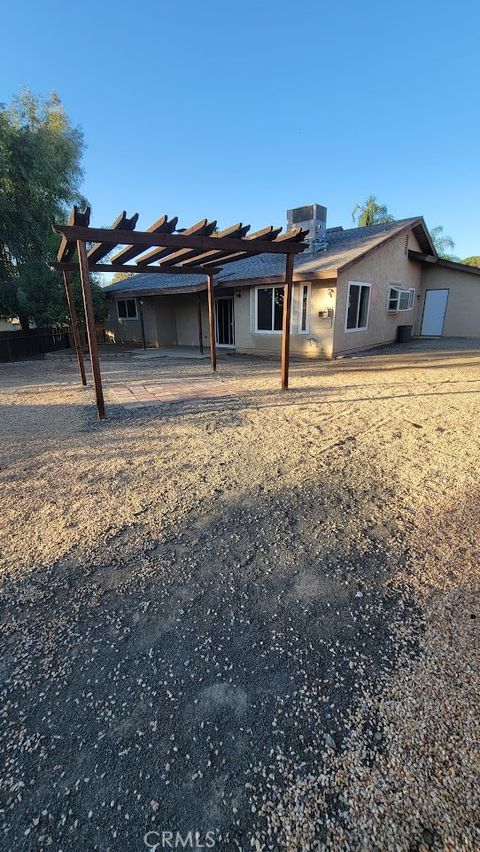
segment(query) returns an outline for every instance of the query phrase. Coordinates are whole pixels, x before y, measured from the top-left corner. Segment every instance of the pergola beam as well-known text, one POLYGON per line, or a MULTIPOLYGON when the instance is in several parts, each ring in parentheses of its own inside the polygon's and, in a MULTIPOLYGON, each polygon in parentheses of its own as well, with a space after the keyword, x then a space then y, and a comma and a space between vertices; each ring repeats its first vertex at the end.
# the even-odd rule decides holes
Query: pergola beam
MULTIPOLYGON (((308 233, 298 228, 281 235, 281 228, 274 229, 268 228, 246 237, 245 244, 250 240, 255 241, 259 238, 270 241, 276 244, 283 240, 289 243, 295 243, 300 241, 308 233)), ((220 252, 218 257, 214 260, 209 259, 202 261, 202 265, 207 269, 213 264, 225 264, 235 262, 244 258, 255 252, 251 252, 246 246, 244 250, 232 254, 228 253, 226 254, 220 252)))
MULTIPOLYGON (((193 259, 186 262, 182 262, 182 267, 189 268, 192 264, 200 262, 205 265, 220 261, 224 262, 226 258, 228 263, 228 258, 231 256, 223 250, 211 251, 198 255, 193 259)), ((275 229, 271 226, 246 237, 250 226, 245 226, 245 233, 239 233, 237 237, 249 240, 260 238, 267 240, 273 239, 280 233, 281 229, 275 229)), ((239 253, 231 255, 232 259, 239 259, 239 253)))
MULTIPOLYGON (((118 245, 143 245, 146 250, 149 246, 170 247, 175 249, 188 248, 195 248, 207 250, 219 250, 218 237, 208 236, 188 235, 184 233, 166 234, 157 234, 137 231, 129 232, 116 231, 115 236, 118 245)), ((301 253, 307 245, 302 241, 307 232, 301 232, 301 239, 296 235, 292 240, 287 232, 284 240, 253 239, 250 237, 240 240, 232 238, 222 238, 221 251, 252 254, 273 253, 284 254, 288 252, 293 253, 301 253)), ((111 239, 111 232, 107 229, 55 224, 53 228, 55 232, 64 235, 69 242, 78 240, 85 241, 105 242, 111 239)))
MULTIPOLYGON (((283 390, 288 388, 290 343, 290 326, 294 263, 294 256, 301 253, 306 247, 304 240, 308 232, 298 228, 281 234, 281 228, 268 227, 247 236, 248 227, 239 223, 214 234, 217 221, 202 220, 186 230, 174 232, 177 224, 177 217, 169 221, 166 215, 157 220, 147 231, 134 231, 138 215, 128 218, 124 210, 110 229, 89 227, 90 210, 80 211, 75 207, 65 225, 54 224, 52 229, 62 237, 56 263, 50 265, 63 273, 72 321, 72 331, 77 327, 69 274, 79 268, 98 414, 100 419, 106 418, 89 275, 93 272, 112 272, 207 276, 207 289, 211 360, 212 370, 216 371, 216 354, 214 276, 223 265, 237 260, 263 254, 286 254, 281 356, 281 381, 283 390), (114 255, 110 263, 98 262, 116 246, 125 247, 114 255), (139 256, 134 266, 124 262, 139 256), (76 250, 79 261, 72 261, 76 250), (87 253, 86 243, 93 244, 87 253)), ((183 288, 172 287, 169 292, 199 292, 205 289, 204 278, 202 284, 189 284, 183 288)), ((201 304, 197 296, 199 344, 202 349, 201 304)), ((82 381, 84 373, 80 346, 73 332, 82 381)), ((140 293, 136 290, 121 292, 121 298, 138 298, 140 293)), ((236 283, 226 281, 226 287, 236 283)))
MULTIPOLYGON (((159 263, 164 268, 168 268, 175 264, 180 263, 182 268, 189 259, 191 264, 196 265, 199 257, 204 258, 208 257, 210 258, 222 256, 222 251, 210 252, 205 255, 203 252, 196 249, 181 249, 159 263)), ((216 238, 230 237, 243 238, 247 233, 250 227, 249 225, 243 226, 241 222, 216 233, 216 238)))
MULTIPOLYGON (((89 224, 91 211, 89 206, 86 207, 84 211, 80 211, 78 206, 74 205, 69 215, 67 222, 69 226, 83 226, 88 228, 89 224)), ((75 241, 68 241, 66 237, 63 235, 57 255, 58 261, 69 261, 73 256, 76 249, 76 245, 75 241)))
MULTIPOLYGON (((99 242, 88 250, 87 255, 89 263, 94 263, 106 256, 117 244, 116 240, 112 242, 99 242)), ((134 230, 138 217, 138 213, 134 214, 131 218, 128 218, 124 210, 117 218, 109 230, 110 231, 123 230, 121 231, 134 230)))
MULTIPOLYGON (((175 250, 167 244, 160 248, 150 250, 136 261, 138 266, 142 266, 173 254, 175 250)), ((213 233, 216 226, 216 221, 208 222, 208 219, 204 219, 182 232, 182 236, 200 235, 209 236, 213 233)))
MULTIPOLYGON (((98 263, 89 265, 90 272, 117 272, 137 274, 142 273, 185 275, 200 275, 204 276, 206 273, 203 267, 194 267, 186 269, 180 267, 176 267, 165 269, 159 266, 148 266, 140 268, 136 266, 113 263, 98 263)), ((50 264, 51 268, 60 271, 78 272, 79 267, 78 262, 74 262, 64 263, 54 262, 50 264)), ((219 272, 220 268, 210 269, 208 270, 214 273, 219 272)))
MULTIPOLYGON (((168 216, 164 215, 147 229, 147 233, 172 233, 176 228, 178 221, 178 217, 174 217, 170 220, 168 220, 168 216)), ((143 252, 144 248, 142 247, 129 245, 121 250, 111 258, 112 263, 120 264, 121 263, 125 263, 143 252)))

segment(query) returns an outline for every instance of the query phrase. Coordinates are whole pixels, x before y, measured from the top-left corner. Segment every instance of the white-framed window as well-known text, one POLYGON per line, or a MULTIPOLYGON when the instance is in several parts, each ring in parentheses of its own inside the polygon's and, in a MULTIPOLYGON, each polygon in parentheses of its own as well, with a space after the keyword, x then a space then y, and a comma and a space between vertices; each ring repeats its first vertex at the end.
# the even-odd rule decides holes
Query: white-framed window
POLYGON ((137 306, 136 299, 117 299, 117 310, 119 319, 137 319, 137 306))
POLYGON ((345 326, 345 330, 349 332, 366 330, 368 325, 368 320, 371 284, 362 282, 349 282, 347 297, 347 302, 345 326))
POLYGON ((299 287, 298 324, 298 333, 305 334, 309 332, 310 299, 310 284, 300 284, 299 287))
POLYGON ((283 314, 284 286, 279 287, 257 287, 255 295, 255 331, 258 333, 282 333, 283 314))
POLYGON ((412 309, 414 305, 415 293, 415 288, 404 289, 392 284, 389 289, 387 305, 387 312, 407 311, 412 309))

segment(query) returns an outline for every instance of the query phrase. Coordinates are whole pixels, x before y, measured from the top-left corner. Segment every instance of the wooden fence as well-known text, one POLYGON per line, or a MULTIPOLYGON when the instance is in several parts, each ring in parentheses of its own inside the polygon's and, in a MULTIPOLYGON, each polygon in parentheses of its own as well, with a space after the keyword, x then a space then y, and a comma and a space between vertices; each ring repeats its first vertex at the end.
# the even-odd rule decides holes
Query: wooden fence
POLYGON ((8 331, 0 332, 0 362, 31 358, 48 352, 70 348, 69 331, 67 327, 53 326, 51 327, 37 328, 26 331, 8 331))

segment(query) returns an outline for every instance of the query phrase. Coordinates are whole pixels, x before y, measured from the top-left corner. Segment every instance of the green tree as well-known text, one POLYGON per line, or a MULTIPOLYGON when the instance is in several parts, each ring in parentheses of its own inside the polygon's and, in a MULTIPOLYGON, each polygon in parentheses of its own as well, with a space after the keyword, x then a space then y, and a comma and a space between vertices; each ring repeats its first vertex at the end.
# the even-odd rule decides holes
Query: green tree
POLYGON ((439 257, 449 260, 457 260, 457 258, 451 253, 455 247, 455 242, 451 236, 444 234, 444 230, 443 226, 439 225, 431 229, 430 234, 433 243, 439 257))
MULTIPOLYGON (((40 99, 24 89, 8 106, 0 105, 0 317, 18 316, 23 328, 28 328, 32 319, 37 325, 64 320, 67 316, 62 276, 48 267, 55 258, 59 240, 50 227, 54 221, 64 221, 73 203, 85 203, 80 194, 79 187, 83 175, 80 163, 84 145, 81 131, 71 126, 57 95, 53 93, 47 101, 40 99)), ((94 284, 96 302, 101 311, 101 302, 94 284)))
POLYGON ((362 204, 356 203, 351 214, 354 222, 355 220, 358 227, 363 227, 390 222, 394 221, 394 217, 388 213, 388 209, 386 205, 378 203, 376 196, 372 194, 362 204))
POLYGON ((480 256, 471 256, 466 258, 461 262, 464 264, 477 267, 480 267, 480 256))

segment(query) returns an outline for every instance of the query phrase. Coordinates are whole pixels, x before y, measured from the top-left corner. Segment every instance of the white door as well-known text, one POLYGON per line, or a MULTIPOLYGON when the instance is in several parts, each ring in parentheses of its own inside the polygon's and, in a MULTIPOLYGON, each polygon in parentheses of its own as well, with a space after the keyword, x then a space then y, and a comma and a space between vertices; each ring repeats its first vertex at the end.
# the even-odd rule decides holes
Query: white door
POLYGON ((440 289, 436 290, 427 290, 425 296, 424 310, 423 314, 421 330, 421 335, 426 336, 441 336, 442 334, 449 292, 448 289, 440 289))

